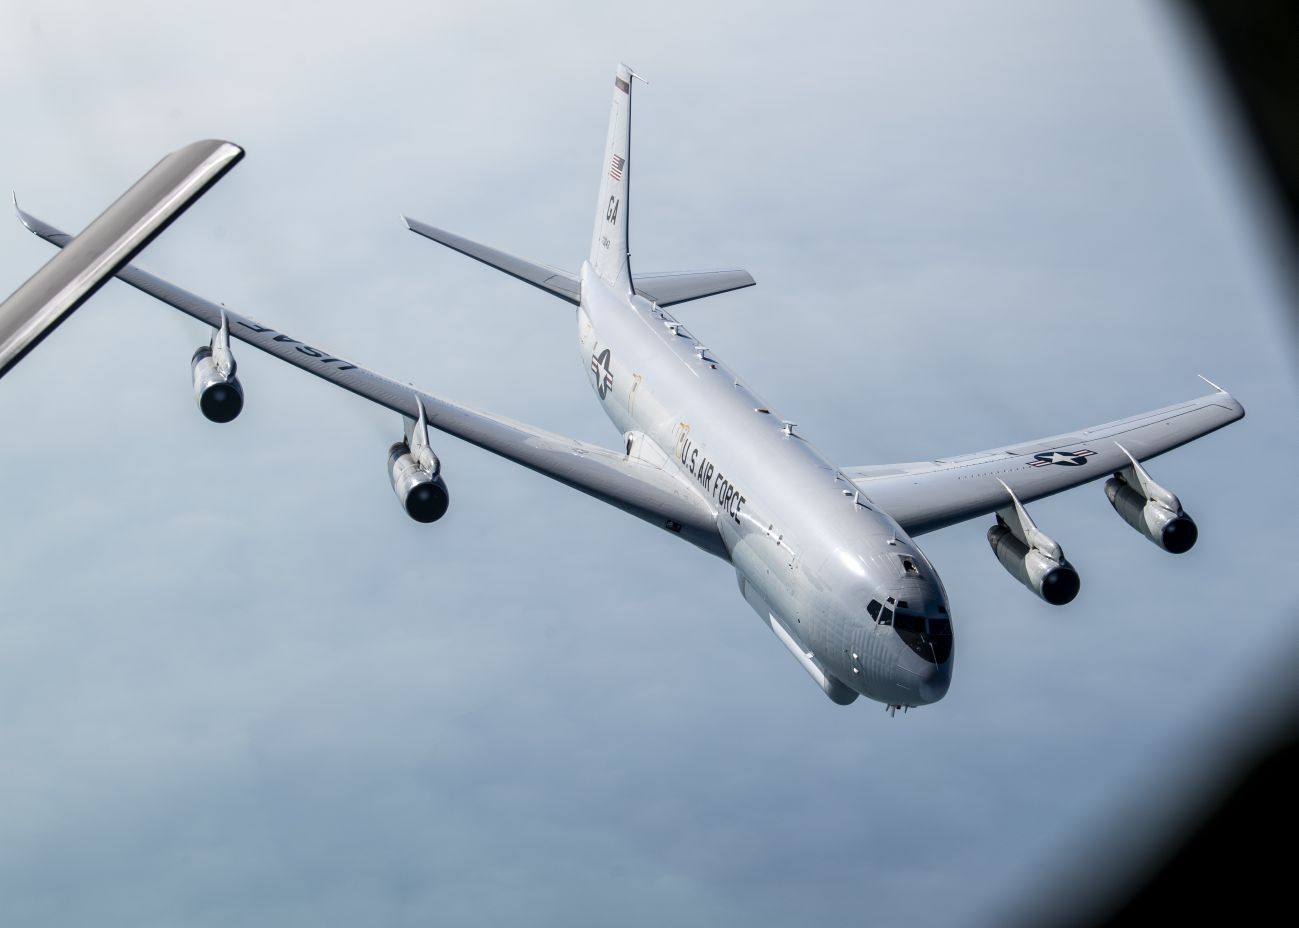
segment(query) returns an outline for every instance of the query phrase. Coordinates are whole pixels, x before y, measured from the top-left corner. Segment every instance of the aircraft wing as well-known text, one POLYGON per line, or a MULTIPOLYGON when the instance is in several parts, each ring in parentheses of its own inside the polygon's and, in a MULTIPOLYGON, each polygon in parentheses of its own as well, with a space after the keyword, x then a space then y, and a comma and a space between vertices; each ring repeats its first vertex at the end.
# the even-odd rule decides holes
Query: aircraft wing
MULTIPOLYGON (((545 475, 678 535, 711 553, 727 557, 716 527, 714 510, 691 486, 660 468, 619 453, 457 404, 402 384, 295 339, 202 298, 129 264, 115 275, 140 290, 217 329, 224 312, 230 336, 413 420, 418 415, 417 401, 422 402, 428 425, 545 475)), ((20 209, 17 215, 31 232, 60 247, 68 245, 74 238, 20 209)))
POLYGON ((914 463, 845 468, 843 472, 876 507, 890 514, 911 536, 933 531, 1005 508, 1009 500, 1003 483, 1024 503, 1107 476, 1131 465, 1121 449, 1125 448, 1140 462, 1178 447, 1242 418, 1245 410, 1229 393, 1222 391, 1193 400, 1075 432, 959 456, 914 463))
POLYGON ((0 377, 100 288, 114 270, 132 259, 243 157, 243 148, 222 140, 205 140, 191 144, 165 157, 76 237, 74 246, 57 254, 0 305, 0 377))

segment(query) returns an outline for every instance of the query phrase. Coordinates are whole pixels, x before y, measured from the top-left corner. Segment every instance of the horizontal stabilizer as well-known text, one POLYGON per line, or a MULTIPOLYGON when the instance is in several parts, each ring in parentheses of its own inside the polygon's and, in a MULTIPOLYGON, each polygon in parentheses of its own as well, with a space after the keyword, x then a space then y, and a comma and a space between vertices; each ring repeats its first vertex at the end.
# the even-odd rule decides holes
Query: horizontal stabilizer
POLYGON ((573 304, 580 304, 581 286, 579 280, 570 274, 542 265, 536 264, 407 217, 402 217, 410 230, 573 304))
MULTIPOLYGON (((480 447, 612 505, 676 535, 725 560, 729 556, 718 531, 716 513, 696 484, 647 461, 630 458, 623 448, 612 450, 555 434, 530 425, 460 405, 371 371, 279 332, 128 264, 115 272, 119 279, 215 329, 225 320, 230 336, 405 417, 423 412, 428 426, 480 447)), ((75 241, 71 236, 33 216, 19 210, 19 218, 31 232, 61 248, 75 241)))
POLYGON ((748 272, 737 269, 711 271, 670 273, 651 273, 634 275, 634 288, 636 292, 660 306, 664 307, 755 285, 756 281, 748 272))

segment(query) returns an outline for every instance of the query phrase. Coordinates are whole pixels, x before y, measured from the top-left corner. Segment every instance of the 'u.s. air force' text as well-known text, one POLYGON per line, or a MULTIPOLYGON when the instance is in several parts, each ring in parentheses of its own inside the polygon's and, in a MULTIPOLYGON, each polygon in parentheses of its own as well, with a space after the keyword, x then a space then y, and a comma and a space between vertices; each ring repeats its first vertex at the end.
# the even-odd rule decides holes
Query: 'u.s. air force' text
POLYGON ((718 504, 721 510, 725 512, 739 525, 741 509, 747 498, 705 457, 700 458, 699 451, 687 437, 679 443, 679 456, 682 464, 704 489, 718 504))

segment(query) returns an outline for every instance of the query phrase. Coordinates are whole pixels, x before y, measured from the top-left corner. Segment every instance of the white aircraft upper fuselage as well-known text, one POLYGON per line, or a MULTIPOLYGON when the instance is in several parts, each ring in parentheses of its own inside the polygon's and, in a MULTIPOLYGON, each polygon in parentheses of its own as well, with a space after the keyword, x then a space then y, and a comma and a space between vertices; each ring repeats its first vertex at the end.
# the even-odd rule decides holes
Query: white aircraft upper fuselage
POLYGON ((794 640, 815 669, 830 673, 823 687, 835 701, 850 701, 857 693, 888 704, 918 706, 939 700, 949 688, 953 659, 948 602, 937 572, 897 523, 862 499, 853 483, 759 398, 711 350, 701 344, 671 315, 640 295, 619 291, 583 264, 582 299, 577 315, 582 362, 607 415, 623 434, 630 454, 665 459, 717 506, 717 527, 746 599, 777 632, 794 640), (916 631, 876 623, 866 608, 873 601, 919 623, 916 631), (931 638, 924 630, 926 618, 942 633, 931 638))

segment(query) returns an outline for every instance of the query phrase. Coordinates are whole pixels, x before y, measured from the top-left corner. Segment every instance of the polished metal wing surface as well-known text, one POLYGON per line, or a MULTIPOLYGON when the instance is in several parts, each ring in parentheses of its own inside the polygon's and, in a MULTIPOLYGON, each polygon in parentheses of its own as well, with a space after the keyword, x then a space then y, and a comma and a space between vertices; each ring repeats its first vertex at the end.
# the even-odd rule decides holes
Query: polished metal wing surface
POLYGON ((224 140, 205 140, 191 144, 163 158, 55 256, 0 305, 0 377, 100 288, 109 276, 135 256, 243 157, 243 148, 224 140))

